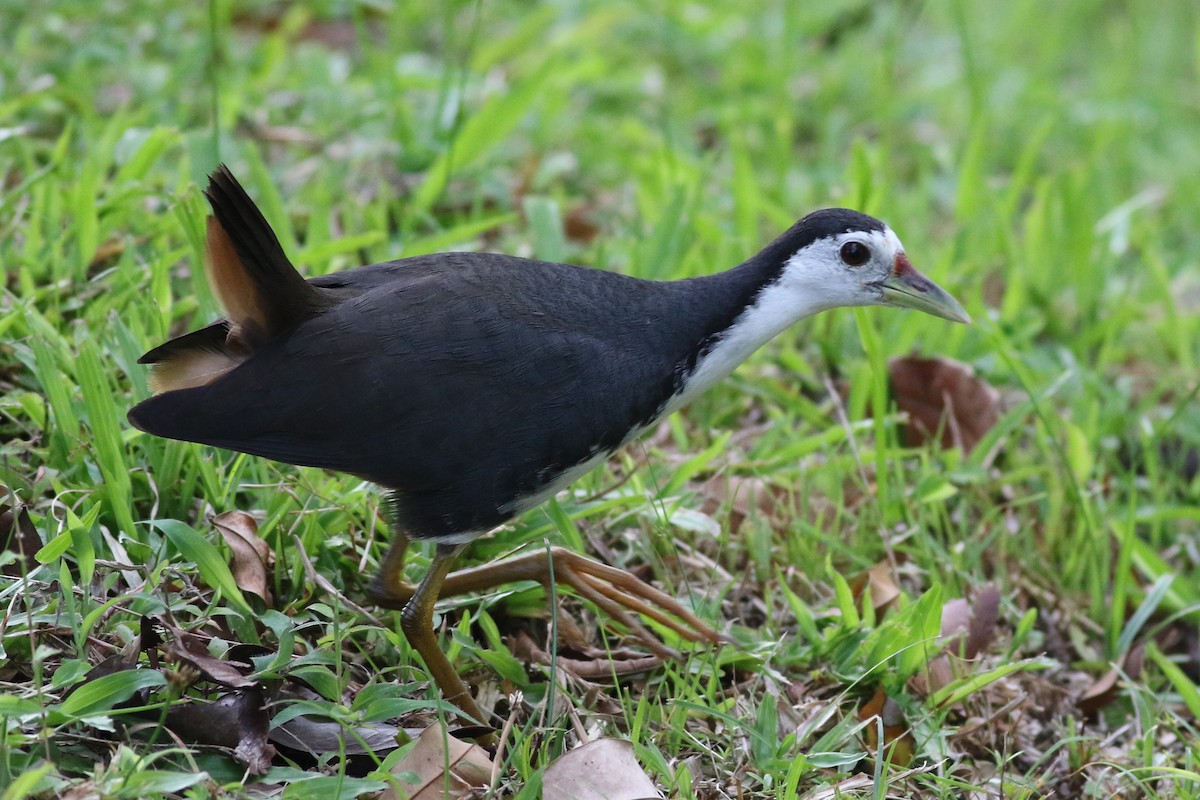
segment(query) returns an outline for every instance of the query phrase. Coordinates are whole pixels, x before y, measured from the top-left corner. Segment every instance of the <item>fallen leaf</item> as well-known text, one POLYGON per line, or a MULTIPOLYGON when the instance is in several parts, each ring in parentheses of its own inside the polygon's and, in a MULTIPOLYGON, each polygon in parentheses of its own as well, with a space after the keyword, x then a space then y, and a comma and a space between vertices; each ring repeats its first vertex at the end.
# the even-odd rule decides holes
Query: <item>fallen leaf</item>
POLYGON ((232 551, 233 561, 231 571, 238 586, 243 592, 248 591, 262 598, 267 607, 271 607, 273 601, 268 586, 269 581, 268 572, 271 555, 270 547, 258 534, 257 522, 250 515, 240 511, 229 511, 216 517, 211 521, 232 551))
POLYGON ((908 417, 908 423, 902 428, 905 446, 918 447, 940 435, 940 444, 947 448, 957 446, 969 453, 998 421, 1000 413, 1000 394, 994 387, 976 376, 970 366, 954 360, 942 358, 927 359, 912 356, 894 358, 888 361, 892 393, 897 405, 908 417))
POLYGON ((414 749, 392 766, 392 774, 402 786, 403 794, 397 793, 396 787, 390 787, 379 796, 378 800, 452 800, 465 797, 477 788, 487 786, 490 780, 492 762, 484 749, 452 737, 445 727, 431 726, 421 734, 414 749), (408 779, 415 776, 415 781, 408 779))
POLYGON ((911 685, 916 693, 926 697, 945 688, 955 681, 961 675, 956 670, 957 661, 947 654, 943 653, 928 661, 923 672, 914 676, 911 680, 911 685))
POLYGON ((1124 675, 1136 680, 1141 674, 1144 657, 1144 643, 1138 642, 1126 653, 1114 667, 1098 678, 1076 701, 1076 706, 1087 714, 1093 714, 1115 701, 1119 694, 1118 681, 1124 675))
MULTIPOLYGON (((275 717, 268 737, 273 744, 321 759, 332 753, 344 753, 348 756, 377 755, 381 757, 420 734, 419 729, 412 733, 406 730, 401 738, 401 728, 386 723, 366 722, 351 724, 344 720, 336 721, 312 715, 303 714, 280 721, 275 717)), ((289 701, 319 701, 320 695, 308 686, 286 683, 271 697, 273 710, 278 711, 287 707, 289 701)), ((288 679, 295 680, 294 673, 288 679)))
POLYGON ((960 677, 966 669, 964 662, 974 659, 993 642, 998 618, 1000 594, 996 587, 988 585, 979 590, 972 602, 961 598, 949 600, 943 606, 941 625, 942 652, 928 662, 923 673, 911 678, 911 685, 918 694, 927 696, 944 688, 960 677))
POLYGON ((578 652, 582 652, 592 645, 592 642, 573 616, 560 605, 556 610, 557 623, 556 627, 557 639, 560 651, 564 649, 578 652))
POLYGON ((137 650, 133 647, 126 647, 120 652, 104 659, 89 669, 82 679, 68 686, 57 706, 61 714, 83 718, 106 713, 114 709, 123 709, 147 705, 152 691, 159 689, 167 682, 161 672, 153 669, 139 669, 137 662, 137 650))
POLYGON ((961 636, 967 632, 971 615, 970 603, 964 598, 955 598, 946 602, 943 606, 940 633, 944 643, 948 643, 952 637, 961 636))
POLYGON ((70 686, 64 693, 60 701, 64 702, 78 690, 84 686, 103 677, 125 671, 137 669, 136 657, 131 657, 128 653, 122 652, 109 656, 90 668, 81 681, 70 686))
POLYGON ((1000 591, 994 586, 989 584, 977 593, 973 601, 973 612, 968 623, 967 636, 963 653, 965 658, 973 659, 986 650, 994 641, 996 627, 999 617, 1000 591))
POLYGON ((58 800, 96 800, 96 798, 101 797, 101 790, 92 780, 86 780, 72 786, 65 791, 58 795, 58 800))
POLYGON ((760 478, 717 473, 705 481, 701 488, 704 503, 701 509, 705 514, 713 514, 727 502, 729 510, 728 527, 736 534, 746 519, 756 515, 774 522, 777 530, 782 530, 791 521, 785 505, 787 491, 760 478))
MULTIPOLYGON (((870 791, 855 795, 850 794, 860 789, 869 790, 877 787, 876 778, 871 775, 857 774, 838 781, 832 785, 811 791, 803 795, 806 800, 842 800, 854 796, 868 796, 870 791)), ((945 761, 934 760, 929 763, 900 772, 891 773, 886 777, 890 786, 903 786, 909 778, 945 769, 945 761)))
POLYGON ((635 758, 632 744, 627 741, 607 738, 594 740, 566 753, 546 768, 543 778, 543 800, 658 800, 663 797, 652 780, 648 777, 635 758))
POLYGON ((268 740, 269 718, 263 693, 260 687, 251 687, 226 694, 211 703, 195 699, 174 704, 166 712, 165 725, 185 741, 231 748, 237 761, 243 764, 251 774, 260 775, 269 769, 276 752, 268 740))
POLYGON ((255 681, 245 677, 252 668, 249 663, 236 663, 211 656, 208 652, 203 640, 194 634, 176 628, 168 628, 173 636, 166 649, 178 659, 194 668, 209 680, 230 688, 245 688, 258 685, 255 681))
POLYGON ((909 730, 901 707, 880 686, 870 701, 863 705, 859 710, 858 717, 861 721, 873 721, 864 728, 868 748, 874 753, 880 752, 881 745, 890 764, 901 766, 909 764, 915 752, 915 740, 909 730), (881 726, 883 738, 882 744, 880 738, 881 726), (879 723, 873 722, 878 717, 879 723))
MULTIPOLYGON (((378 31, 378 22, 372 17, 373 7, 367 4, 361 17, 356 15, 354 19, 323 19, 306 12, 298 16, 290 16, 269 6, 253 10, 237 10, 231 15, 235 28, 257 32, 276 32, 286 23, 286 32, 290 40, 314 41, 331 50, 351 50, 360 43, 359 24, 363 25, 369 33, 378 31)), ((304 7, 299 5, 296 10, 304 7)))
POLYGON ((972 659, 985 650, 993 640, 998 619, 1000 595, 995 586, 987 585, 978 591, 972 600, 958 598, 947 601, 943 607, 941 631, 944 652, 968 659, 972 659))
POLYGON ((114 264, 125 251, 126 244, 123 240, 110 239, 97 247, 88 266, 88 276, 91 277, 106 268, 114 264))
POLYGON ((583 244, 590 244, 600 232, 600 227, 591 219, 591 209, 585 205, 576 205, 567 211, 563 220, 564 233, 568 239, 583 244))
POLYGON ((881 617, 894 603, 901 593, 893 574, 891 563, 884 559, 853 580, 851 587, 855 598, 859 600, 861 605, 864 593, 869 593, 871 603, 877 618, 881 617))

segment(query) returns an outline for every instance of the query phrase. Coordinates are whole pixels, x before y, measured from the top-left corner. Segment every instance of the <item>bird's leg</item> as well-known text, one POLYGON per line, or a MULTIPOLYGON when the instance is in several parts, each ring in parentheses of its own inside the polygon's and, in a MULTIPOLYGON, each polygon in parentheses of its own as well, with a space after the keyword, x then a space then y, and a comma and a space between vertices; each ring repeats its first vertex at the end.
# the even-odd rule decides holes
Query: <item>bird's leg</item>
POLYGON ((404 579, 403 571, 410 540, 404 532, 395 527, 393 540, 368 591, 373 602, 383 608, 403 609, 415 593, 418 588, 404 579))
MULTIPOLYGON (((434 608, 447 575, 464 545, 438 545, 428 571, 404 604, 401 614, 401 627, 410 644, 422 658, 428 671, 446 699, 455 705, 473 722, 486 725, 488 720, 474 701, 468 688, 453 667, 440 646, 432 624, 434 608)), ((412 588, 403 581, 400 573, 407 544, 407 538, 394 541, 375 581, 372 593, 389 599, 398 599, 412 588)))
POLYGON ((517 581, 534 580, 549 588, 552 583, 570 587, 627 627, 651 651, 663 659, 679 658, 679 654, 667 646, 635 617, 641 614, 662 624, 688 641, 716 644, 727 640, 674 598, 626 572, 559 547, 535 551, 504 560, 448 573, 449 567, 463 546, 439 546, 426 576, 416 588, 403 579, 402 570, 409 540, 398 533, 370 590, 373 601, 383 607, 402 609, 402 628, 410 643, 421 655, 442 692, 469 716, 483 720, 469 693, 439 647, 432 626, 433 606, 437 599, 466 594, 517 581))

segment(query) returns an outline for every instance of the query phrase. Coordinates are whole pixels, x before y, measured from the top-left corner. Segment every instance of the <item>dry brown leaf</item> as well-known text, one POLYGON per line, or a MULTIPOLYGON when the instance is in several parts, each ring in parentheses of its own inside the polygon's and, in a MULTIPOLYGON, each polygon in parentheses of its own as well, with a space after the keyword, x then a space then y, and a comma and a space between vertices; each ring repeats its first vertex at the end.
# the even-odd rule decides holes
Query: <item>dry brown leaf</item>
MULTIPOLYGON (((866 796, 866 794, 850 794, 861 789, 871 789, 876 787, 876 779, 871 775, 864 775, 859 773, 838 781, 832 785, 813 790, 803 795, 806 800, 845 800, 850 797, 859 796, 866 796)), ((887 777, 888 787, 905 786, 904 782, 912 777, 934 772, 938 772, 945 769, 945 761, 936 760, 908 770, 890 773, 887 777)), ((897 795, 889 793, 887 796, 892 797, 897 795)))
POLYGON ((957 656, 964 640, 968 633, 972 616, 970 603, 965 598, 956 598, 946 602, 943 607, 940 633, 943 644, 942 652, 928 662, 922 674, 913 677, 912 685, 919 694, 927 696, 946 687, 959 676, 959 660, 957 656))
POLYGON ((111 239, 97 246, 88 267, 88 275, 92 276, 115 263, 125 250, 126 244, 123 240, 111 239))
POLYGON ((1088 714, 1093 714, 1112 703, 1118 696, 1118 680, 1124 675, 1136 680, 1142 671, 1144 652, 1144 643, 1138 642, 1122 658, 1116 666, 1097 679, 1076 701, 1076 706, 1082 711, 1088 714))
POLYGON ((636 761, 631 742, 615 739, 598 739, 568 752, 547 767, 543 779, 543 800, 658 800, 664 797, 636 761))
POLYGON ((911 679, 910 684, 917 694, 927 696, 945 688, 955 681, 961 674, 958 668, 960 663, 958 659, 943 653, 928 661, 923 673, 916 675, 911 679))
POLYGON ((728 503, 730 508, 728 524, 731 530, 736 533, 748 517, 757 516, 771 521, 776 530, 783 531, 792 522, 791 515, 787 508, 787 490, 759 478, 718 473, 707 480, 700 489, 705 501, 700 511, 707 514, 715 513, 723 504, 728 503))
POLYGON ((571 614, 567 613, 561 605, 555 609, 557 615, 556 626, 557 639, 560 649, 564 648, 578 652, 582 652, 592 646, 592 642, 571 614))
POLYGON ((889 366, 892 393, 899 409, 907 414, 909 423, 902 428, 905 446, 919 446, 939 435, 943 447, 959 446, 968 454, 999 420, 1000 394, 995 388, 976 376, 970 366, 954 360, 942 358, 928 359, 913 356, 890 359, 889 366))
POLYGON ((989 584, 979 591, 973 599, 973 612, 968 623, 967 637, 963 653, 966 658, 973 659, 986 650, 994 641, 996 627, 999 617, 1000 592, 995 586, 989 584))
POLYGON ((72 786, 57 796, 59 800, 96 800, 96 798, 103 797, 101 793, 102 789, 89 779, 72 786))
POLYGON ((940 632, 943 642, 949 643, 950 638, 964 635, 968 631, 971 614, 970 603, 964 598, 955 598, 946 602, 943 607, 940 632))
MULTIPOLYGON (((70 697, 75 691, 92 682, 108 675, 130 670, 137 668, 136 653, 121 652, 105 658, 89 669, 85 675, 84 680, 67 688, 62 697, 63 702, 70 697)), ((146 692, 144 690, 138 694, 143 695, 143 703, 146 692)))
POLYGON ((894 603, 901 593, 894 576, 890 561, 884 560, 878 563, 857 577, 851 585, 854 595, 861 605, 864 593, 869 592, 871 603, 877 618, 881 617, 894 603))
MULTIPOLYGON (((140 669, 137 662, 138 650, 136 646, 131 647, 127 646, 120 651, 103 659, 89 669, 85 675, 83 680, 68 687, 62 696, 64 702, 78 690, 99 679, 121 672, 140 669)), ((142 689, 137 692, 134 699, 126 702, 117 707, 132 705, 145 705, 149 696, 149 689, 142 689)))
POLYGON ((946 687, 963 674, 966 661, 974 659, 993 642, 998 618, 1000 593, 993 585, 987 585, 980 590, 971 602, 960 598, 947 601, 943 607, 941 626, 942 653, 929 661, 924 672, 911 678, 910 685, 916 693, 927 696, 946 687))
POLYGON ((232 574, 239 587, 262 598, 268 608, 273 602, 268 586, 269 580, 268 570, 271 556, 270 546, 258 535, 257 522, 249 515, 240 511, 230 511, 215 517, 212 522, 229 547, 233 555, 232 574))
POLYGON ((1115 668, 1109 670, 1096 680, 1076 702, 1077 707, 1086 713, 1093 713, 1110 704, 1117 696, 1117 682, 1121 673, 1115 668))
POLYGON ((911 763, 915 750, 915 741, 906 724, 902 708, 879 687, 872 699, 860 708, 858 716, 861 721, 873 720, 864 729, 868 748, 873 754, 880 751, 880 724, 873 722, 876 717, 882 724, 882 748, 891 764, 902 766, 911 763))
POLYGON ((973 659, 993 642, 998 619, 1000 595, 995 586, 987 585, 981 589, 971 601, 959 598, 947 601, 943 608, 941 630, 944 651, 957 656, 961 653, 964 658, 973 659))
POLYGON ((585 244, 590 244, 600 232, 600 227, 591 219, 591 209, 585 205, 576 205, 567 211, 563 219, 564 233, 569 240, 585 244))
POLYGON ((260 687, 254 686, 223 695, 214 702, 206 703, 195 699, 174 704, 167 709, 165 725, 185 741, 233 748, 234 758, 244 765, 251 774, 258 775, 268 771, 276 750, 268 741, 269 719, 264 696, 260 687))
POLYGON ((455 800, 468 796, 475 788, 486 786, 490 779, 492 762, 486 751, 477 745, 467 743, 452 737, 444 727, 432 726, 421 734, 414 749, 392 767, 392 773, 402 785, 403 794, 397 793, 396 787, 390 787, 380 795, 379 800, 455 800), (417 779, 415 783, 405 780, 405 773, 412 773, 417 779))
MULTIPOLYGON (((289 27, 286 32, 292 39, 316 42, 331 50, 351 50, 360 44, 358 19, 324 19, 306 15, 297 22, 296 18, 287 19, 283 12, 265 5, 262 9, 234 11, 231 20, 237 29, 258 32, 273 32, 279 30, 286 20, 289 27)), ((366 5, 365 22, 369 33, 377 30, 377 22, 371 18, 372 6, 366 5)))
POLYGON ((251 670, 250 664, 239 665, 212 656, 208 652, 203 640, 194 634, 175 628, 167 627, 174 635, 166 649, 181 661, 193 667, 209 680, 231 688, 244 688, 256 686, 256 682, 246 677, 246 673, 251 670))

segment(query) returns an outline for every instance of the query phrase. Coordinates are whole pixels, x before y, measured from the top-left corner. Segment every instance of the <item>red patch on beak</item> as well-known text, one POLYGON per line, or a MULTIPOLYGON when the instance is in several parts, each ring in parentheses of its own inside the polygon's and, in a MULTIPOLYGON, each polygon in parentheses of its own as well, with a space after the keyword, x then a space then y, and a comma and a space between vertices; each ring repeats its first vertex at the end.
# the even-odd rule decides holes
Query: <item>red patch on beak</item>
POLYGON ((916 272, 903 251, 895 257, 893 271, 893 275, 903 278, 914 275, 916 272))

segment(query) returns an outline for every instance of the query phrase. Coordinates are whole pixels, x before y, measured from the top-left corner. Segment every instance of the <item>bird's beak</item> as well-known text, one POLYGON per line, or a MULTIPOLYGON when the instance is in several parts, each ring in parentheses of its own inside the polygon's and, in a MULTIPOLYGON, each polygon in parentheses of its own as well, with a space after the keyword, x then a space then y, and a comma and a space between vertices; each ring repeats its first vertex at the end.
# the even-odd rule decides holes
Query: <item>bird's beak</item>
POLYGON ((878 284, 886 300, 889 304, 917 310, 952 321, 969 324, 972 320, 959 302, 913 267, 903 252, 896 256, 894 266, 890 275, 878 284))

